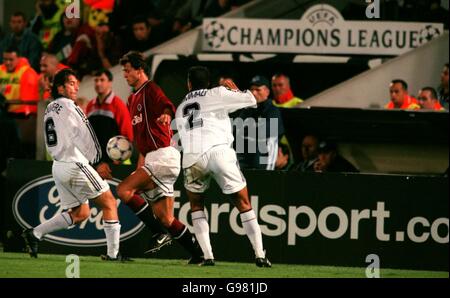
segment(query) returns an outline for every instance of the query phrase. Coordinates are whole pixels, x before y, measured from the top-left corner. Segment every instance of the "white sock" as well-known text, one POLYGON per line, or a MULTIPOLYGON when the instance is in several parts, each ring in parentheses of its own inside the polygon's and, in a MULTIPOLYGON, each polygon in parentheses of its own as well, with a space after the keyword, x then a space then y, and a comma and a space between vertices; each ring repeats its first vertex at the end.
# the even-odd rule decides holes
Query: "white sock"
POLYGON ((244 229, 253 247, 255 254, 256 258, 264 258, 265 256, 263 247, 261 230, 256 217, 254 210, 250 210, 250 211, 240 214, 241 221, 244 229))
POLYGON ((60 230, 66 229, 73 224, 72 219, 68 212, 64 212, 59 214, 54 216, 54 217, 43 223, 34 228, 33 231, 34 236, 40 240, 43 236, 49 233, 60 230))
POLYGON ((195 235, 204 254, 204 259, 214 259, 214 258, 210 241, 209 231, 209 227, 205 212, 203 210, 199 210, 191 213, 194 230, 195 235))
POLYGON ((121 226, 118 221, 104 221, 104 231, 106 236, 107 244, 107 255, 111 258, 116 258, 118 254, 120 245, 120 230, 121 226))

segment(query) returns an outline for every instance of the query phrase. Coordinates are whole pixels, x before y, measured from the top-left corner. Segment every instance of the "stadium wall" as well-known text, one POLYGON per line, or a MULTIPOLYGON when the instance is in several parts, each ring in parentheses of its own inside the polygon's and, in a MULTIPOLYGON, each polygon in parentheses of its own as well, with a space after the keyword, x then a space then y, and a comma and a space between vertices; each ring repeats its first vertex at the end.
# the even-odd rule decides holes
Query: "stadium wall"
MULTIPOLYGON (((366 267, 366 256, 373 254, 380 256, 381 268, 394 268, 448 271, 449 211, 448 177, 435 176, 368 175, 360 174, 309 174, 259 171, 245 171, 254 209, 258 215, 267 252, 273 263, 298 264, 311 264, 366 267)), ((22 228, 38 224, 60 210, 58 195, 51 177, 51 163, 20 160, 15 160, 9 163, 6 186, 6 230, 10 236, 5 245, 5 251, 21 251, 24 245, 18 236, 22 228)), ((208 192, 207 208, 211 230, 211 238, 217 261, 251 262, 254 256, 240 223, 238 212, 214 185, 208 192)), ((41 252, 66 254, 97 255, 105 252, 100 210, 92 207, 91 216, 85 223, 72 229, 55 233, 41 245, 41 252)), ((142 257, 150 238, 148 232, 126 206, 118 204, 122 227, 122 250, 132 257, 142 257)), ((175 214, 184 222, 190 224, 189 205, 186 199, 180 178, 176 185, 175 214)), ((188 258, 178 245, 173 245, 152 256, 156 258, 188 258)), ((117 179, 122 179, 132 171, 133 167, 117 166, 112 168, 117 179)), ((109 183, 114 193, 118 180, 109 183)))

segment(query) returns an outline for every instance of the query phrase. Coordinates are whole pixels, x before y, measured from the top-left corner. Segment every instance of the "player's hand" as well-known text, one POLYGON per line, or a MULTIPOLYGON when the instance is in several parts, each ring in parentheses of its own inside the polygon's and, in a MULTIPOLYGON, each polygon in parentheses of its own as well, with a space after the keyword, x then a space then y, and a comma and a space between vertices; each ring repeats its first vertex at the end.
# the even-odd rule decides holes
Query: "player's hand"
POLYGON ((164 125, 170 125, 171 121, 171 116, 167 114, 163 114, 156 120, 160 123, 164 125))
POLYGON ((106 179, 112 179, 112 171, 109 166, 108 164, 103 162, 99 165, 98 165, 96 169, 101 178, 106 179))
POLYGON ((239 90, 239 89, 236 84, 235 84, 233 80, 229 79, 225 79, 224 81, 223 79, 222 86, 223 86, 230 89, 235 91, 239 90))

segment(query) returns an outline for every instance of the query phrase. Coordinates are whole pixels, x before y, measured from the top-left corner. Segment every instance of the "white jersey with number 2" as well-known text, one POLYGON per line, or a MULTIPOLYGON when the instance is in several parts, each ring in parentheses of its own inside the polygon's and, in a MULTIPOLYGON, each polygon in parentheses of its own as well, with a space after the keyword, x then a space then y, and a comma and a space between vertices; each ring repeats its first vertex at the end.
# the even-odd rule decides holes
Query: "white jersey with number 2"
POLYGON ((233 142, 232 126, 228 114, 237 110, 248 107, 256 107, 256 99, 250 91, 243 92, 238 90, 234 91, 224 87, 219 87, 211 89, 195 90, 186 95, 185 99, 178 107, 176 113, 176 125, 183 149, 183 168, 187 168, 194 164, 200 157, 210 149, 216 146, 225 144, 230 146, 233 142))

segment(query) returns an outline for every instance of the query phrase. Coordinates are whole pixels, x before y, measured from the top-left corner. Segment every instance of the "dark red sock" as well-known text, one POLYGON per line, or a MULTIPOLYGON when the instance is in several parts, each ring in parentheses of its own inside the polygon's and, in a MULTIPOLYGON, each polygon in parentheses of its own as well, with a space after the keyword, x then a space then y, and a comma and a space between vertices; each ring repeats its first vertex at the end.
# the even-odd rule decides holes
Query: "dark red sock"
POLYGON ((154 234, 162 234, 166 233, 157 219, 154 217, 153 213, 152 208, 144 199, 139 196, 135 194, 130 201, 126 204, 139 218, 151 231, 154 234))
POLYGON ((176 241, 183 246, 183 248, 189 252, 191 256, 196 258, 200 258, 203 254, 199 245, 194 236, 190 232, 185 225, 175 218, 171 225, 168 229, 169 232, 176 241))
POLYGON ((140 211, 146 203, 146 201, 142 198, 139 196, 135 194, 126 204, 131 210, 136 213, 140 211))
POLYGON ((186 227, 184 224, 177 219, 175 218, 172 223, 168 230, 171 235, 176 238, 180 236, 182 234, 186 227))

